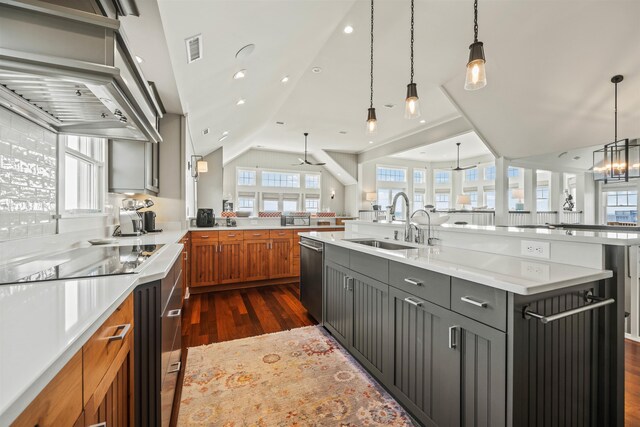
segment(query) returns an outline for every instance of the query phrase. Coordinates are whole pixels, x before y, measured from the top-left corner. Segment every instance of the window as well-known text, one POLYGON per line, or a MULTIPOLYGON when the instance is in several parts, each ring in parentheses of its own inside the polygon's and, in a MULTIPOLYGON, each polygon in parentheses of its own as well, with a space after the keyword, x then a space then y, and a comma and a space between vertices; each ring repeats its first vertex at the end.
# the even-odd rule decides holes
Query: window
POLYGON ((478 205, 478 192, 476 191, 470 191, 465 193, 470 197, 471 205, 473 207, 477 207, 478 205))
POLYGON ((496 176, 496 170, 495 166, 489 166, 484 169, 484 179, 489 181, 494 180, 495 180, 496 176))
POLYGON ((436 193, 435 196, 435 208, 438 210, 448 210, 449 208, 449 194, 447 193, 436 193))
POLYGON ((266 211, 278 211, 279 209, 278 210, 279 201, 276 199, 264 199, 263 202, 263 210, 266 211))
POLYGON ((450 172, 448 171, 436 171, 435 174, 435 183, 438 184, 448 184, 450 181, 450 172))
POLYGON ((478 177, 478 168, 476 167, 474 168, 465 170, 465 181, 470 182, 472 182, 477 181, 478 177))
POLYGON ((622 223, 637 223, 637 191, 631 191, 624 190, 620 191, 614 191, 606 192, 606 220, 608 223, 613 222, 622 223))
POLYGON ((237 176, 238 180, 237 179, 237 184, 241 186, 255 186, 256 184, 256 171, 244 170, 238 170, 237 176))
POLYGON ((495 209, 495 200, 496 196, 495 194, 495 190, 491 190, 489 191, 485 191, 484 194, 485 199, 484 203, 487 207, 489 209, 495 209))
POLYGON ((271 172, 263 171, 262 174, 262 186, 269 187, 300 188, 300 174, 296 173, 280 172, 271 172))
POLYGON ((253 197, 243 196, 239 196, 238 199, 238 210, 242 212, 249 212, 253 214, 254 212, 255 202, 255 198, 253 197))
POLYGON ((511 190, 509 190, 508 195, 508 203, 509 209, 510 211, 514 211, 517 210, 516 205, 518 203, 520 203, 520 199, 514 197, 513 191, 511 190))
MULTIPOLYGON (((383 210, 390 206, 396 194, 402 191, 401 189, 378 188, 378 204, 382 206, 383 210)), ((404 218, 404 202, 402 198, 399 198, 396 203, 396 207, 395 214, 396 218, 404 218)))
POLYGON ((298 200, 292 199, 284 199, 283 202, 283 211, 286 212, 297 212, 298 210, 298 200))
POLYGON ((415 192, 414 195, 413 204, 413 208, 414 210, 424 208, 425 202, 425 193, 421 192, 415 192))
POLYGON ((426 180, 425 181, 426 170, 414 169, 413 174, 413 180, 414 184, 425 184, 426 180))
POLYGON ((305 174, 305 188, 310 189, 320 189, 320 175, 305 174))
POLYGON ((105 146, 104 139, 73 136, 66 136, 65 147, 65 163, 64 200, 66 212, 71 213, 100 212, 102 208, 104 169, 103 163, 105 146))
POLYGON ((519 177, 520 175, 520 168, 512 167, 508 167, 508 177, 513 178, 519 177))
POLYGON ((305 203, 305 211, 308 212, 315 213, 319 211, 319 206, 320 200, 317 198, 306 198, 305 203))
POLYGON ((550 211, 549 202, 549 186, 538 186, 536 190, 536 205, 538 211, 550 211))
POLYGON ((377 166, 377 181, 394 182, 406 182, 406 169, 400 168, 395 168, 383 167, 377 166))

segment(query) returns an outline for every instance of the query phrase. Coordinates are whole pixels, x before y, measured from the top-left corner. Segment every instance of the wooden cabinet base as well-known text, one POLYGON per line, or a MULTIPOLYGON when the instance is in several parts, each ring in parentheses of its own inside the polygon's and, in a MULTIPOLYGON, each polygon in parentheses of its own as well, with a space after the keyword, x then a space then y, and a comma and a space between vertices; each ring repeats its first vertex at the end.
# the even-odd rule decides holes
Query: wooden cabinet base
POLYGON ((248 282, 220 285, 192 287, 189 290, 191 294, 197 294, 230 290, 239 289, 267 286, 289 284, 299 282, 299 277, 292 277, 288 278, 274 279, 248 282))

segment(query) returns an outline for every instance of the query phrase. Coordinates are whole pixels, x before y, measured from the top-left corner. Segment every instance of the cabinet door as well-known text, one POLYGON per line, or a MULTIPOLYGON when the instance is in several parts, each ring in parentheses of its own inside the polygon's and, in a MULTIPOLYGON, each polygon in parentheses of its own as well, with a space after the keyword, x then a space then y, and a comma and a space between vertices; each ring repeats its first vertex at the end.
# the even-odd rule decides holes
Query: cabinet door
POLYGON ((348 288, 349 269, 328 261, 325 265, 324 284, 324 324, 336 338, 347 348, 351 341, 351 337, 353 321, 353 302, 352 293, 348 288))
POLYGON ((145 144, 145 188, 150 191, 157 193, 159 192, 159 144, 155 143, 147 142, 145 144))
POLYGON ((288 237, 283 239, 272 239, 270 243, 269 260, 269 266, 270 268, 269 277, 273 278, 292 277, 292 257, 293 253, 292 244, 292 240, 288 237))
POLYGON ((217 261, 217 250, 218 242, 192 240, 191 245, 191 281, 190 285, 195 287, 202 286, 214 285, 218 283, 217 261))
POLYGON ((349 287, 352 293, 353 303, 353 322, 352 351, 356 358, 370 370, 375 375, 381 379, 389 364, 388 357, 388 299, 389 289, 388 285, 354 272, 350 272, 349 287))
POLYGON ((219 243, 218 262, 218 272, 219 270, 218 280, 220 284, 233 283, 241 282, 244 279, 243 274, 243 263, 244 259, 243 254, 244 249, 242 241, 228 241, 219 243))
POLYGON ((387 385, 398 399, 413 412, 416 417, 426 426, 454 426, 459 416, 458 394, 460 388, 459 365, 459 352, 449 348, 449 327, 452 323, 453 313, 443 308, 390 286, 389 296, 390 320, 390 344, 392 369, 385 373, 387 385))
POLYGON ((269 278, 269 240, 244 240, 244 280, 246 281, 265 280, 269 278))
POLYGON ((457 314, 454 323, 456 327, 454 340, 455 344, 455 351, 459 353, 460 390, 459 394, 460 404, 459 414, 460 418, 456 424, 462 426, 485 427, 500 427, 506 425, 506 334, 498 330, 457 314))

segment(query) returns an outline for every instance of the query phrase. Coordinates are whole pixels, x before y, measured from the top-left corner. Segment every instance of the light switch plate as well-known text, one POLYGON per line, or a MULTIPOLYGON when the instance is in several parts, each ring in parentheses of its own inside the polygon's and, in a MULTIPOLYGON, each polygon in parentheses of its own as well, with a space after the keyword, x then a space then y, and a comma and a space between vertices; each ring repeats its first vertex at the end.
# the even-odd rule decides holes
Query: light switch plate
POLYGON ((549 242, 536 241, 528 240, 521 240, 521 255, 539 258, 550 259, 550 246, 549 242))

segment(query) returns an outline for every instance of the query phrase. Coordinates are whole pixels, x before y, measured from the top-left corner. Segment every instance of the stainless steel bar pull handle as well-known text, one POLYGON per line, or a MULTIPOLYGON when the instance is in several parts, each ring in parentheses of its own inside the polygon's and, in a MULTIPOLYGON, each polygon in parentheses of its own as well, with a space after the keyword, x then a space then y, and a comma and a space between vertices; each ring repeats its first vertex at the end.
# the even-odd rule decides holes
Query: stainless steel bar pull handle
POLYGON ((176 317, 180 316, 181 312, 181 309, 175 309, 168 312, 167 317, 176 317))
POLYGON ((348 276, 345 275, 343 278, 343 289, 346 289, 347 288, 347 284, 348 276))
POLYGON ((572 309, 552 315, 546 316, 540 314, 530 310, 528 305, 523 308, 523 317, 526 319, 534 318, 540 320, 541 323, 546 324, 557 320, 575 315, 584 312, 592 310, 608 305, 615 303, 615 299, 607 299, 601 301, 595 302, 578 308, 572 309))
POLYGON ((476 300, 471 297, 467 296, 464 296, 460 298, 462 302, 463 302, 479 307, 483 308, 487 308, 488 306, 488 302, 484 301, 480 301, 476 300))
POLYGON ((93 424, 87 427, 107 427, 107 422, 105 421, 106 422, 96 423, 98 424, 93 424))
POLYGON ((127 334, 131 327, 131 324, 124 324, 116 326, 116 331, 121 331, 120 333, 112 336, 108 337, 108 342, 123 340, 127 334))
POLYGON ((449 327, 449 336, 448 345, 450 349, 455 349, 457 346, 456 331, 459 326, 456 325, 454 326, 449 327))
POLYGON ((423 282, 417 279, 411 278, 405 278, 404 281, 409 284, 416 286, 423 286, 423 282))
POLYGON ((317 252, 321 252, 323 251, 321 247, 319 248, 314 247, 310 245, 300 242, 298 242, 299 245, 308 249, 309 249, 313 250, 317 252))
POLYGON ((417 307, 421 307, 424 302, 425 301, 418 300, 414 300, 414 299, 410 297, 406 297, 404 300, 404 301, 417 307))
POLYGON ((179 372, 181 368, 181 362, 179 361, 170 365, 170 367, 167 373, 172 373, 179 372))

